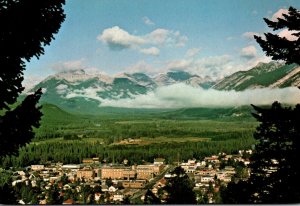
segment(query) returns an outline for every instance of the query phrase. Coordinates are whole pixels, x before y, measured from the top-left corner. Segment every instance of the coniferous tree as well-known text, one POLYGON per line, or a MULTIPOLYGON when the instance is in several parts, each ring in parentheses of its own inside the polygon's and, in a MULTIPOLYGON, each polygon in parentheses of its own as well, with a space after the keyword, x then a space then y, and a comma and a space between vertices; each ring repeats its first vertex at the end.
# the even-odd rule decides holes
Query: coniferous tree
POLYGON ((196 197, 194 192, 193 191, 193 183, 185 172, 182 167, 177 167, 170 173, 174 176, 168 180, 166 185, 165 188, 168 193, 167 204, 196 204, 196 197))
POLYGON ((250 167, 252 172, 249 183, 252 187, 251 197, 253 202, 264 203, 300 203, 300 193, 299 189, 300 179, 300 171, 297 159, 300 149, 300 130, 299 126, 300 114, 300 107, 299 103, 295 108, 283 108, 280 103, 274 102, 269 110, 253 106, 257 113, 253 115, 260 123, 254 136, 259 142, 256 146, 255 151, 251 158, 250 157, 251 163, 250 167))
POLYGON ((145 194, 144 204, 159 204, 161 203, 160 199, 153 194, 151 190, 150 192, 149 188, 145 194))
MULTIPOLYGON (((23 146, 31 140, 34 136, 33 127, 39 127, 39 122, 42 115, 39 109, 41 108, 36 106, 42 93, 40 89, 33 94, 26 97, 15 109, 11 109, 13 104, 17 102, 18 97, 24 89, 22 85, 23 77, 23 72, 25 69, 25 61, 29 61, 34 56, 38 58, 45 52, 42 46, 49 45, 52 39, 54 39, 53 34, 57 33, 61 24, 65 18, 63 11, 64 0, 45 0, 41 1, 29 0, 4 0, 0 2, 0 25, 1 29, 0 36, 0 157, 3 156, 17 153, 20 146, 23 146)), ((11 194, 11 188, 4 185, 0 188, 1 194, 11 194)), ((10 198, 3 202, 1 197, 1 203, 14 203, 10 198)))
MULTIPOLYGON (((300 182, 300 168, 297 162, 300 149, 300 133, 299 129, 300 115, 300 106, 299 104, 292 108, 282 107, 280 103, 274 102, 270 108, 262 108, 252 105, 256 112, 253 116, 261 123, 254 134, 254 137, 258 142, 255 147, 255 151, 250 158, 251 162, 250 166, 251 172, 250 178, 246 181, 241 181, 236 184, 231 182, 226 190, 222 192, 222 198, 224 203, 280 203, 300 203, 300 192, 299 188, 300 182)), ((295 63, 300 64, 300 12, 296 9, 290 6, 288 14, 283 14, 283 18, 278 18, 278 21, 272 21, 264 19, 268 26, 275 30, 285 28, 294 31, 294 36, 297 37, 295 41, 290 41, 283 37, 279 37, 278 35, 269 33, 265 34, 267 40, 264 40, 260 37, 254 36, 268 56, 272 56, 273 60, 284 60, 287 64, 295 63)))
POLYGON ((8 155, 10 154, 14 154, 18 151, 19 147, 24 145, 30 142, 34 135, 33 130, 32 132, 32 127, 38 127, 42 114, 39 109, 41 108, 36 106, 41 95, 41 90, 39 90, 34 94, 27 96, 23 102, 13 110, 7 111, 5 115, 0 117, 1 133, 0 135, 1 139, 0 152, 0 156, 8 155))
POLYGON ((266 18, 263 19, 267 24, 273 31, 281 29, 287 29, 293 32, 293 34, 297 39, 292 41, 284 37, 281 37, 277 34, 265 33, 265 40, 261 37, 257 36, 253 36, 259 44, 266 53, 267 56, 271 56, 273 60, 284 60, 288 64, 295 63, 300 64, 300 12, 296 8, 290 7, 288 10, 288 14, 283 14, 283 18, 277 18, 277 21, 272 21, 266 18))
POLYGON ((3 204, 17 204, 16 198, 15 196, 15 192, 12 187, 10 182, 8 180, 8 183, 4 183, 4 185, 1 185, 0 190, 0 203, 3 204))
MULTIPOLYGON (((297 156, 300 150, 299 142, 300 138, 299 124, 300 116, 300 104, 296 105, 294 109, 288 108, 282 108, 279 102, 274 102, 269 110, 253 106, 257 113, 253 116, 261 123, 253 137, 260 141, 256 146, 255 152, 251 158, 252 161, 251 166, 252 173, 249 184, 258 186, 260 189, 252 195, 254 201, 266 203, 300 203, 300 193, 298 188, 300 183, 300 168, 297 163, 297 156)), ((266 39, 264 40, 260 37, 254 37, 268 56, 272 56, 273 60, 283 60, 288 64, 295 63, 300 64, 300 11, 295 8, 290 7, 287 14, 283 14, 283 18, 277 18, 277 22, 266 19, 264 19, 268 26, 274 30, 285 29, 292 31, 295 38, 293 41, 275 34, 269 33, 265 34, 266 39)))
POLYGON ((61 198, 60 195, 59 190, 57 184, 54 184, 47 192, 47 204, 62 204, 63 200, 62 196, 61 198))
POLYGON ((24 89, 22 86, 23 76, 23 72, 25 69, 25 60, 28 61, 34 56, 38 57, 44 53, 43 45, 49 45, 52 39, 54 39, 53 34, 57 33, 59 28, 65 17, 62 6, 65 0, 45 0, 41 1, 27 0, 5 0, 0 2, 0 28, 1 26, 0 40, 0 110, 7 110, 6 114, 0 116, 0 136, 1 142, 0 146, 1 156, 17 152, 19 146, 23 146, 33 138, 32 126, 38 127, 41 114, 38 107, 35 106, 41 95, 40 90, 29 96, 15 109, 12 111, 10 105, 16 103, 18 97, 24 89), (27 126, 21 126, 23 122, 27 126))

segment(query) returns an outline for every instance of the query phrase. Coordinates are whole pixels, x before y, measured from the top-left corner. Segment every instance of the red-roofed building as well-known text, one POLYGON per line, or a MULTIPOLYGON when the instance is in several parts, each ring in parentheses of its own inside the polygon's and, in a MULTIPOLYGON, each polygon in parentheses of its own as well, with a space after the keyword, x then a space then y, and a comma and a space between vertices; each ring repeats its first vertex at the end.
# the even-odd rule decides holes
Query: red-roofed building
POLYGON ((68 199, 64 201, 63 204, 75 204, 75 201, 72 199, 68 199))

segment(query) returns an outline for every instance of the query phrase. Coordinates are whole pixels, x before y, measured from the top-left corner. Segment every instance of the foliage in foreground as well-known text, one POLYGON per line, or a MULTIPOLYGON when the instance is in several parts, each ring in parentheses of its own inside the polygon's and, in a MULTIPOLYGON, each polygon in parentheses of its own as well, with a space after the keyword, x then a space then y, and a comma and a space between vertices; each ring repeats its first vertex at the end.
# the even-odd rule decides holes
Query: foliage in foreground
MULTIPOLYGON (((300 192, 299 188, 300 182, 300 168, 297 162, 300 149, 300 131, 299 127, 300 115, 300 104, 296 105, 294 108, 282 107, 280 103, 274 102, 269 110, 253 106, 256 111, 253 115, 260 123, 260 124, 253 136, 258 140, 254 153, 251 158, 251 165, 250 163, 251 175, 247 181, 241 181, 236 184, 230 183, 227 190, 222 194, 224 203, 260 203, 269 204, 274 203, 278 204, 287 203, 300 203, 300 192)), ((300 11, 290 6, 287 14, 283 14, 283 18, 277 18, 277 21, 273 21, 264 19, 268 26, 274 30, 286 28, 293 31, 296 40, 289 40, 276 34, 269 33, 265 34, 266 40, 264 40, 260 37, 256 36, 254 37, 269 57, 270 56, 275 60, 284 60, 288 64, 295 63, 299 64, 300 46, 300 11)))
POLYGON ((52 39, 54 39, 53 34, 57 33, 65 17, 62 6, 65 0, 46 0, 42 1, 24 0, 12 0, 10 1, 2 1, 0 4, 0 25, 1 29, 0 40, 0 111, 6 110, 5 114, 0 116, 0 138, 1 142, 0 149, 0 156, 17 152, 19 147, 24 145, 30 141, 34 136, 32 131, 32 127, 39 127, 39 121, 41 117, 40 108, 36 106, 41 94, 41 90, 36 91, 35 93, 29 96, 16 108, 12 110, 10 106, 17 102, 17 98, 24 89, 22 86, 23 76, 23 72, 25 69, 25 60, 28 61, 34 56, 38 58, 45 52, 43 46, 49 45, 52 39))
MULTIPOLYGON (((7 0, 0 2, 0 26, 1 30, 0 35, 0 124, 0 157, 17 153, 20 146, 23 146, 30 142, 34 136, 33 127, 39 127, 39 122, 42 115, 40 111, 40 107, 36 107, 41 95, 41 90, 37 90, 34 94, 27 96, 16 109, 11 109, 11 105, 15 104, 19 95, 25 89, 22 85, 23 77, 23 72, 25 69, 25 61, 29 61, 34 56, 38 58, 44 53, 43 47, 50 44, 51 40, 54 39, 53 35, 58 32, 61 24, 65 18, 63 11, 64 0, 45 0, 41 1, 29 0, 7 0)), ((9 178, 6 183, 0 186, 0 203, 13 204, 15 200, 12 198, 12 193, 9 178)))
POLYGON ((254 36, 256 40, 260 45, 265 52, 267 56, 271 56, 273 60, 284 60, 288 64, 296 63, 300 64, 300 24, 299 25, 300 19, 300 12, 296 8, 290 7, 288 10, 288 14, 282 14, 282 17, 277 19, 276 21, 272 21, 266 18, 263 19, 267 24, 269 28, 273 29, 275 31, 281 29, 288 29, 289 31, 293 31, 293 35, 295 38, 295 40, 290 40, 285 37, 281 37, 277 34, 265 33, 265 39, 259 36, 254 36))
POLYGON ((185 172, 183 168, 179 167, 176 167, 171 173, 174 177, 170 178, 167 182, 167 184, 164 189, 168 192, 167 204, 196 204, 196 198, 195 194, 193 190, 193 182, 185 172))
POLYGON ((279 204, 286 203, 300 203, 300 193, 299 189, 300 179, 300 170, 298 166, 298 156, 300 148, 300 131, 299 127, 300 115, 300 105, 298 105, 294 108, 284 108, 276 101, 269 110, 255 107, 257 113, 253 115, 261 122, 254 135, 258 142, 256 146, 254 154, 250 158, 251 162, 250 167, 251 171, 251 175, 248 181, 241 181, 236 184, 234 183, 230 183, 226 192, 224 192, 222 197, 225 203, 269 203, 267 204, 275 203, 279 204))

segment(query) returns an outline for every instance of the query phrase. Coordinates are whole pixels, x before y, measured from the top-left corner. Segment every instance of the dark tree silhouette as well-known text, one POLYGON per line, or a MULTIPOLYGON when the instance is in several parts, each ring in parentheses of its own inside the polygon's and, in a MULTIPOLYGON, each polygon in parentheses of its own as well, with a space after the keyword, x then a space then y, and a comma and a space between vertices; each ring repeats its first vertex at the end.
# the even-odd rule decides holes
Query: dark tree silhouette
MULTIPOLYGON (((0 157, 3 156, 17 153, 20 146, 23 146, 31 140, 34 136, 33 127, 39 127, 39 122, 42 115, 40 108, 36 106, 42 94, 41 89, 26 97, 15 109, 11 109, 13 104, 17 102, 17 98, 24 89, 22 86, 23 76, 23 72, 25 69, 25 60, 28 61, 34 56, 38 57, 44 53, 43 46, 48 45, 54 39, 53 34, 57 33, 59 28, 65 17, 62 6, 66 2, 63 0, 44 0, 40 1, 30 0, 2 0, 0 3, 0 92, 0 157)), ((13 196, 12 188, 7 185, 11 185, 11 181, 7 181, 7 183, 0 185, 1 201, 0 203, 11 204, 15 203, 13 196)))
POLYGON ((148 189, 146 193, 145 194, 144 204, 161 204, 161 202, 159 198, 157 197, 148 189))
POLYGON ((12 111, 7 111, 5 115, 0 118, 1 133, 0 156, 14 154, 18 151, 19 147, 24 145, 30 142, 34 135, 33 130, 32 132, 32 127, 38 127, 40 119, 43 114, 39 111, 40 107, 35 107, 42 93, 40 88, 35 94, 29 95, 25 98, 23 102, 12 111))
POLYGON ((286 28, 290 31, 296 31, 292 33, 298 39, 291 41, 284 37, 279 37, 279 35, 270 33, 265 33, 265 40, 261 37, 257 36, 253 36, 259 44, 266 53, 267 56, 271 56, 273 60, 284 60, 288 64, 296 63, 300 65, 300 13, 296 8, 290 7, 287 14, 283 14, 283 18, 278 18, 277 21, 272 21, 266 18, 263 19, 267 24, 273 31, 286 28))
POLYGON ((49 45, 52 39, 54 39, 53 34, 57 33, 61 24, 65 18, 62 7, 64 3, 64 0, 45 0, 41 1, 29 0, 4 0, 0 2, 0 25, 1 29, 0 36, 0 65, 1 69, 0 78, 0 109, 4 108, 9 109, 8 105, 15 103, 18 96, 24 89, 21 84, 23 79, 23 72, 25 68, 24 60, 28 61, 34 56, 38 57, 44 53, 43 45, 49 45))
POLYGON ((62 204, 63 200, 61 196, 60 195, 59 190, 57 184, 55 184, 51 186, 49 190, 47 190, 47 196, 48 196, 47 200, 47 204, 62 204))
POLYGON ((6 110, 5 116, 0 116, 0 156, 17 152, 19 147, 24 145, 30 141, 33 137, 32 126, 38 127, 41 116, 40 107, 35 107, 41 95, 41 89, 29 96, 15 109, 11 111, 10 105, 16 103, 17 98, 24 88, 22 87, 23 73, 25 69, 25 60, 28 61, 34 56, 38 57, 44 53, 43 45, 49 45, 52 39, 54 39, 53 34, 57 33, 61 24, 65 18, 63 11, 64 0, 45 0, 41 1, 29 0, 4 0, 0 2, 0 28, 1 26, 0 36, 0 110, 6 110))
POLYGON ((167 204, 196 204, 196 197, 194 192, 193 191, 193 183, 185 172, 182 167, 177 167, 170 173, 174 176, 167 181, 167 186, 166 184, 165 189, 168 193, 167 204))
POLYGON ((298 164, 298 159, 300 148, 300 130, 299 126, 300 114, 300 107, 299 103, 295 108, 283 108, 280 103, 274 102, 270 108, 265 109, 253 106, 257 113, 252 115, 260 122, 260 124, 253 136, 260 142, 256 146, 255 151, 251 158, 251 177, 249 180, 250 185, 254 185, 252 195, 252 201, 260 203, 300 203, 300 192, 299 188, 300 180, 300 170, 298 164))
POLYGON ((233 182, 228 184, 228 188, 221 194, 224 203, 237 203, 241 204, 254 203, 262 203, 267 204, 275 203, 279 204, 286 203, 300 203, 300 193, 299 189, 300 179, 300 172, 298 164, 298 158, 300 147, 300 130, 299 126, 300 116, 300 105, 298 105, 294 108, 283 108, 280 103, 274 102, 270 108, 262 108, 252 105, 257 112, 253 115, 260 123, 253 137, 258 141, 255 148, 255 151, 250 158, 251 162, 250 166, 251 170, 251 175, 248 181, 241 181, 236 184, 233 182))
MULTIPOLYGON (((255 152, 251 158, 252 161, 251 166, 252 174, 250 180, 250 184, 259 188, 252 196, 254 201, 265 203, 300 203, 300 192, 299 188, 300 182, 300 168, 297 163, 297 156, 300 150, 299 142, 300 138, 299 124, 300 116, 300 104, 296 105, 294 109, 288 108, 282 108, 279 102, 274 102, 270 109, 263 109, 252 105, 257 113, 253 116, 261 123, 253 137, 260 141, 256 146, 255 152)), ((255 38, 268 56, 272 56, 273 60, 283 60, 288 64, 296 63, 300 65, 300 11, 295 8, 290 7, 287 14, 283 14, 283 18, 279 18, 275 21, 264 19, 268 26, 274 30, 287 28, 290 31, 292 31, 297 40, 291 41, 283 37, 269 33, 265 34, 266 40, 256 36, 255 38)))
POLYGON ((220 194, 222 198, 222 203, 227 204, 247 204, 251 203, 250 193, 251 189, 250 188, 251 186, 245 181, 239 181, 238 183, 232 182, 228 183, 227 188, 225 188, 223 187, 221 191, 220 189, 220 194))
MULTIPOLYGON (((270 108, 262 108, 252 105, 256 111, 253 115, 260 123, 253 137, 258 141, 255 147, 255 151, 250 158, 251 162, 250 166, 251 172, 250 178, 246 181, 241 181, 236 184, 231 182, 226 190, 222 192, 222 198, 225 203, 278 203, 300 203, 300 192, 299 188, 300 182, 300 168, 297 162, 300 149, 300 129, 299 125, 300 119, 300 105, 298 104, 293 108, 282 107, 280 103, 274 102, 270 108)), ((294 41, 290 41, 285 38, 281 38, 276 35, 269 33, 266 34, 266 41, 259 37, 255 36, 256 40, 261 46, 265 52, 275 60, 284 60, 287 64, 296 63, 300 64, 300 52, 299 54, 300 43, 299 39, 300 33, 300 12, 291 6, 288 14, 283 14, 284 18, 280 18, 275 22, 265 19, 267 25, 275 30, 287 27, 290 30, 295 30, 294 35, 299 38, 294 41)))

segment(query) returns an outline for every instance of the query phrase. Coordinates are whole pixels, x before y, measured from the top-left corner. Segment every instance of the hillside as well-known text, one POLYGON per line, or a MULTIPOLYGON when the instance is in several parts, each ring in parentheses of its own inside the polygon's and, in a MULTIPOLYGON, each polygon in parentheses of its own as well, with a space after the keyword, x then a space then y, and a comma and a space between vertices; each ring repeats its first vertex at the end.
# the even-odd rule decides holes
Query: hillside
POLYGON ((233 90, 240 91, 248 89, 269 87, 271 88, 278 87, 280 88, 285 87, 296 86, 300 86, 300 66, 295 64, 287 65, 281 63, 273 62, 268 63, 260 63, 255 67, 247 71, 240 71, 233 74, 223 79, 217 83, 213 87, 214 89, 223 90, 233 90))
POLYGON ((67 112, 63 110, 55 105, 51 104, 43 104, 41 110, 41 111, 44 115, 43 114, 42 120, 51 121, 56 121, 58 120, 63 121, 69 119, 71 119, 75 117, 74 115, 67 112))

